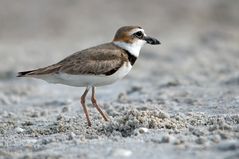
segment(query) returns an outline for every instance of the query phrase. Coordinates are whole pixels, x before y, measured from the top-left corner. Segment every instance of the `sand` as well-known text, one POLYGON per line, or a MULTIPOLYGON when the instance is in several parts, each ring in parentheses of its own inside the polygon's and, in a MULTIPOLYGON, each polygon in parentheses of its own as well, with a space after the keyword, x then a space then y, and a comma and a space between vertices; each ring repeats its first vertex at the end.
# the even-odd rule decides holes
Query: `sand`
POLYGON ((204 2, 197 0, 190 4, 188 0, 179 1, 174 0, 166 1, 133 1, 129 2, 113 1, 90 2, 54 0, 50 1, 32 1, 26 0, 20 3, 16 0, 13 2, 1 0, 0 59, 0 158, 41 159, 81 158, 86 159, 122 158, 139 159, 151 158, 172 159, 185 158, 204 159, 239 159, 239 45, 239 20, 238 15, 239 5, 238 1, 216 1, 204 2), (145 46, 142 50, 140 56, 133 69, 127 77, 113 85, 96 88, 98 103, 108 114, 110 118, 110 122, 105 122, 91 104, 89 95, 87 101, 93 126, 88 128, 79 99, 85 89, 59 85, 49 84, 40 80, 14 77, 17 72, 51 64, 60 60, 70 54, 90 46, 112 40, 112 35, 119 26, 129 24, 141 24, 145 29, 147 34, 158 38, 163 45, 157 46, 145 46))

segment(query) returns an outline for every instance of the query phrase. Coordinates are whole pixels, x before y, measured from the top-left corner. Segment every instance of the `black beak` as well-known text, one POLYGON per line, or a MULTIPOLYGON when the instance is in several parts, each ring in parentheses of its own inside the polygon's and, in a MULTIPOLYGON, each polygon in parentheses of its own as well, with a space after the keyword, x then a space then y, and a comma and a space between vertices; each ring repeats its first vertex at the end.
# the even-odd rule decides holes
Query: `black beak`
POLYGON ((161 44, 157 39, 147 36, 145 36, 144 39, 148 44, 155 45, 161 44))

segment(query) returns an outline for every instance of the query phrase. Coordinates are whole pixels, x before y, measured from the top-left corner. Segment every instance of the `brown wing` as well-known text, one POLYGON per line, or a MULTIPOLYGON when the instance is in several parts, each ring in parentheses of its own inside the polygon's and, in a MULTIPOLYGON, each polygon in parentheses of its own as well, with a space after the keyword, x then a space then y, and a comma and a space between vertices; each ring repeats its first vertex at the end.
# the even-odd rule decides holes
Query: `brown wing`
POLYGON ((76 53, 66 58, 58 63, 61 67, 58 72, 62 72, 75 75, 80 74, 96 74, 94 75, 103 74, 108 75, 112 74, 118 70, 123 64, 123 63, 127 61, 127 55, 119 48, 111 43, 107 43, 102 45, 87 49, 76 53))
POLYGON ((50 66, 42 68, 41 68, 34 70, 19 72, 18 73, 17 77, 32 76, 42 75, 49 74, 57 73, 59 69, 61 66, 62 65, 60 65, 55 64, 50 66))
POLYGON ((69 74, 75 75, 82 74, 94 74, 96 75, 101 74, 110 75, 117 71, 123 64, 125 62, 127 62, 127 54, 125 54, 123 50, 111 43, 106 43, 108 44, 105 44, 90 48, 76 53, 64 59, 56 64, 46 67, 34 70, 29 71, 21 72, 18 73, 18 77, 27 76, 42 75, 47 74, 51 74, 63 72, 69 74))

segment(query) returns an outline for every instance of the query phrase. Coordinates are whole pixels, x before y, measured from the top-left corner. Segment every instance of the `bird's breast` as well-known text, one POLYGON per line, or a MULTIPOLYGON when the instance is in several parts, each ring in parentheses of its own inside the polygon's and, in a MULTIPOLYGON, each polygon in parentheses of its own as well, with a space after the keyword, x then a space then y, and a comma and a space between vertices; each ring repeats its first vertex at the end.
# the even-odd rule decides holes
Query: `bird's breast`
POLYGON ((116 72, 111 75, 109 75, 107 76, 102 74, 100 75, 87 74, 75 75, 64 73, 62 73, 54 75, 54 80, 44 79, 45 80, 51 83, 56 83, 73 86, 79 87, 92 86, 102 86, 111 84, 120 79, 121 79, 128 74, 132 67, 133 66, 129 63, 131 62, 125 62, 116 72))
POLYGON ((131 69, 132 68, 132 64, 131 66, 130 62, 124 62, 124 63, 118 70, 118 72, 117 70, 114 74, 110 75, 114 78, 120 79, 127 75, 131 69))

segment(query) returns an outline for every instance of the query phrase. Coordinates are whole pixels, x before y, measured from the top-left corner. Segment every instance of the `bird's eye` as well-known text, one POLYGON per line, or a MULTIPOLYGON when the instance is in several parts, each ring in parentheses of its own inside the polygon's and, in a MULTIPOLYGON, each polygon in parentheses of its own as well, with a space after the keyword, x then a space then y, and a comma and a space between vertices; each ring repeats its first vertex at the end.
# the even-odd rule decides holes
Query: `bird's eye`
POLYGON ((141 31, 137 31, 139 32, 134 33, 134 37, 135 36, 140 39, 141 39, 145 36, 144 35, 141 31))

